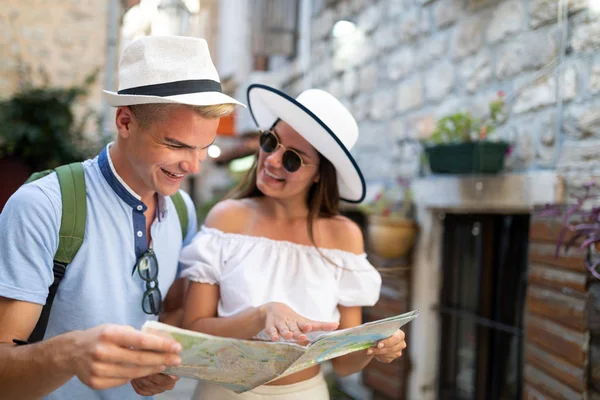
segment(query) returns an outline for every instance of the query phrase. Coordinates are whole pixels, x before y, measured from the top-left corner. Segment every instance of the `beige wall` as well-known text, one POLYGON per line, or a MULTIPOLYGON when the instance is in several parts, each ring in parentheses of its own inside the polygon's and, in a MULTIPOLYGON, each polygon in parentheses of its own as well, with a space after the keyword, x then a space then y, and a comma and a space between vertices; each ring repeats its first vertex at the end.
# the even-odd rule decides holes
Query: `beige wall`
MULTIPOLYGON (((106 0, 3 0, 0 10, 0 98, 7 98, 17 89, 18 81, 17 58, 20 53, 24 61, 36 70, 41 66, 47 71, 50 84, 54 86, 66 86, 79 83, 96 68, 100 68, 100 73, 90 92, 89 102, 96 110, 101 111, 101 89, 104 85, 104 73, 107 49, 108 17, 108 7, 111 2, 106 0)), ((38 79, 40 74, 34 74, 38 79)))

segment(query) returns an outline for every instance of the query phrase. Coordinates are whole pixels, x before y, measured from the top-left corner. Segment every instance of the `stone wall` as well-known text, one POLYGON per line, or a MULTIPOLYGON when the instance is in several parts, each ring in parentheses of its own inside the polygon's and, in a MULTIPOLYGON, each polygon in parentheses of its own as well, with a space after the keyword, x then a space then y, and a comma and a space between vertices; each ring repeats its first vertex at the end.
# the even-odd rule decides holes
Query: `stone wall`
POLYGON ((108 7, 111 2, 104 0, 71 1, 57 0, 3 0, 0 12, 0 97, 4 98, 8 97, 17 90, 19 81, 18 66, 19 55, 25 64, 30 65, 34 72, 33 77, 37 83, 42 82, 41 76, 36 72, 41 66, 47 74, 49 83, 54 86, 65 86, 82 83, 85 78, 97 68, 102 70, 90 91, 89 104, 95 111, 101 111, 101 90, 105 84, 104 77, 107 49, 108 21, 108 7))
MULTIPOLYGON (((592 176, 600 176, 600 13, 587 8, 588 0, 565 0, 569 16, 558 22, 561 6, 557 0, 312 0, 311 58, 308 79, 289 63, 274 71, 285 76, 282 88, 292 95, 298 94, 308 84, 330 91, 346 104, 359 123, 360 137, 353 151, 368 183, 389 182, 399 175, 410 177, 422 176, 421 149, 414 141, 429 136, 438 118, 451 112, 469 110, 477 117, 487 112, 487 104, 502 90, 506 95, 508 117, 495 134, 510 141, 514 147, 506 166, 508 171, 553 170, 566 177, 567 191, 584 183, 592 176), (358 31, 346 38, 333 38, 331 33, 334 22, 344 18, 356 23, 358 31)), ((544 315, 547 309, 543 296, 549 294, 565 300, 561 305, 565 312, 570 305, 576 311, 567 318, 577 318, 576 326, 569 320, 558 320, 559 328, 575 332, 575 344, 585 346, 591 332, 591 355, 583 350, 581 359, 564 361, 555 351, 529 339, 526 350, 525 397, 532 399, 553 398, 583 398, 587 383, 594 387, 598 376, 596 334, 586 314, 600 308, 595 304, 586 305, 588 296, 593 297, 595 287, 578 286, 576 291, 535 279, 536 268, 561 270, 559 275, 587 279, 578 258, 577 270, 565 272, 548 260, 541 262, 534 251, 551 246, 534 233, 532 237, 532 290, 528 296, 529 334, 542 323, 553 328, 557 315, 544 315), (551 365, 559 357, 561 362, 551 365)), ((432 375, 415 357, 407 398, 418 398, 430 384, 436 385, 432 375)), ((425 238, 432 233, 423 229, 425 238)), ((414 336, 413 347, 419 339, 414 336)))
MULTIPOLYGON (((391 180, 397 175, 412 176, 419 174, 419 147, 405 140, 422 138, 430 133, 437 118, 450 112, 469 109, 477 116, 486 111, 488 102, 501 90, 506 93, 509 113, 506 121, 496 134, 515 144, 513 153, 507 162, 507 169, 517 171, 544 168, 557 168, 566 174, 597 173, 600 169, 600 44, 600 12, 588 10, 583 0, 569 0, 569 19, 557 24, 558 1, 551 0, 313 0, 313 9, 310 80, 311 86, 325 88, 343 100, 359 122, 361 135, 354 151, 368 181, 391 180), (348 38, 336 39, 331 36, 332 25, 341 18, 356 22, 359 31, 348 38), (368 163, 375 155, 379 163, 368 163)), ((293 95, 302 90, 303 77, 290 75, 284 88, 293 95)))

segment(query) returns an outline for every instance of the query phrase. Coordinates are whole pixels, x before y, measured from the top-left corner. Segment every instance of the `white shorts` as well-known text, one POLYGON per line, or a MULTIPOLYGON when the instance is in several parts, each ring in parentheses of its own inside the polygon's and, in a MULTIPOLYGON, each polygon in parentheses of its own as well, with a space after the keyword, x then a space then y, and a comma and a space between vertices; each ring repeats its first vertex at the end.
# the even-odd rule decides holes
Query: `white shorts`
POLYGON ((267 399, 272 400, 330 400, 327 384, 321 372, 314 377, 304 381, 288 385, 263 385, 245 393, 237 394, 230 390, 217 385, 204 382, 199 382, 193 398, 195 400, 227 400, 234 399, 257 400, 267 399))

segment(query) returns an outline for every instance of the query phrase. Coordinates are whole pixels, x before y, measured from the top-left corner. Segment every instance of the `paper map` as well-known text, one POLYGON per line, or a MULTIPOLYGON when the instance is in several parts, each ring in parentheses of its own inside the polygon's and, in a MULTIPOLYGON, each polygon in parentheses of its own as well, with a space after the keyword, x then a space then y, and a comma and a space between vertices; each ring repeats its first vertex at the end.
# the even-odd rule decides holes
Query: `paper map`
POLYGON ((288 374, 294 373, 321 362, 353 352, 373 347, 375 343, 390 336, 398 329, 419 315, 416 310, 401 315, 367 323, 353 328, 324 333, 305 347, 289 342, 279 342, 244 340, 219 337, 178 328, 155 321, 147 321, 141 330, 170 335, 181 344, 183 349, 180 354, 183 363, 179 366, 166 369, 163 373, 206 381, 223 386, 238 393, 244 392, 288 374))

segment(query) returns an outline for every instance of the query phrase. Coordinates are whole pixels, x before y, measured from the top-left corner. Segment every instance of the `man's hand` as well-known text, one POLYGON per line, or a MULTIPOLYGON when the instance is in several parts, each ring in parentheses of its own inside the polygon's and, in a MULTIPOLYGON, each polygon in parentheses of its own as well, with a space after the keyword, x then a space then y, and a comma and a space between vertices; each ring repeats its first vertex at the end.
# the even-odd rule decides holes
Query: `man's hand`
POLYGON ((306 333, 317 331, 331 331, 337 329, 339 322, 323 322, 310 320, 298 314, 288 306, 282 303, 272 302, 260 307, 264 317, 265 323, 265 331, 273 341, 278 341, 280 337, 287 340, 294 338, 297 341, 303 341, 307 340, 306 333))
POLYGON ((405 340, 405 333, 401 330, 397 330, 392 336, 379 342, 376 347, 367 350, 367 355, 373 355, 375 359, 380 362, 389 363, 402 355, 402 351, 407 347, 405 340))
POLYGON ((132 380, 131 384, 137 394, 144 396, 152 396, 174 388, 176 383, 180 378, 160 373, 132 380))
POLYGON ((100 390, 123 385, 134 379, 161 373, 168 366, 175 366, 180 364, 181 360, 178 354, 181 350, 181 345, 173 339, 139 331, 131 327, 114 325, 104 325, 90 330, 72 332, 65 335, 71 335, 73 342, 73 347, 70 359, 71 365, 67 366, 85 384, 95 390, 100 390))

